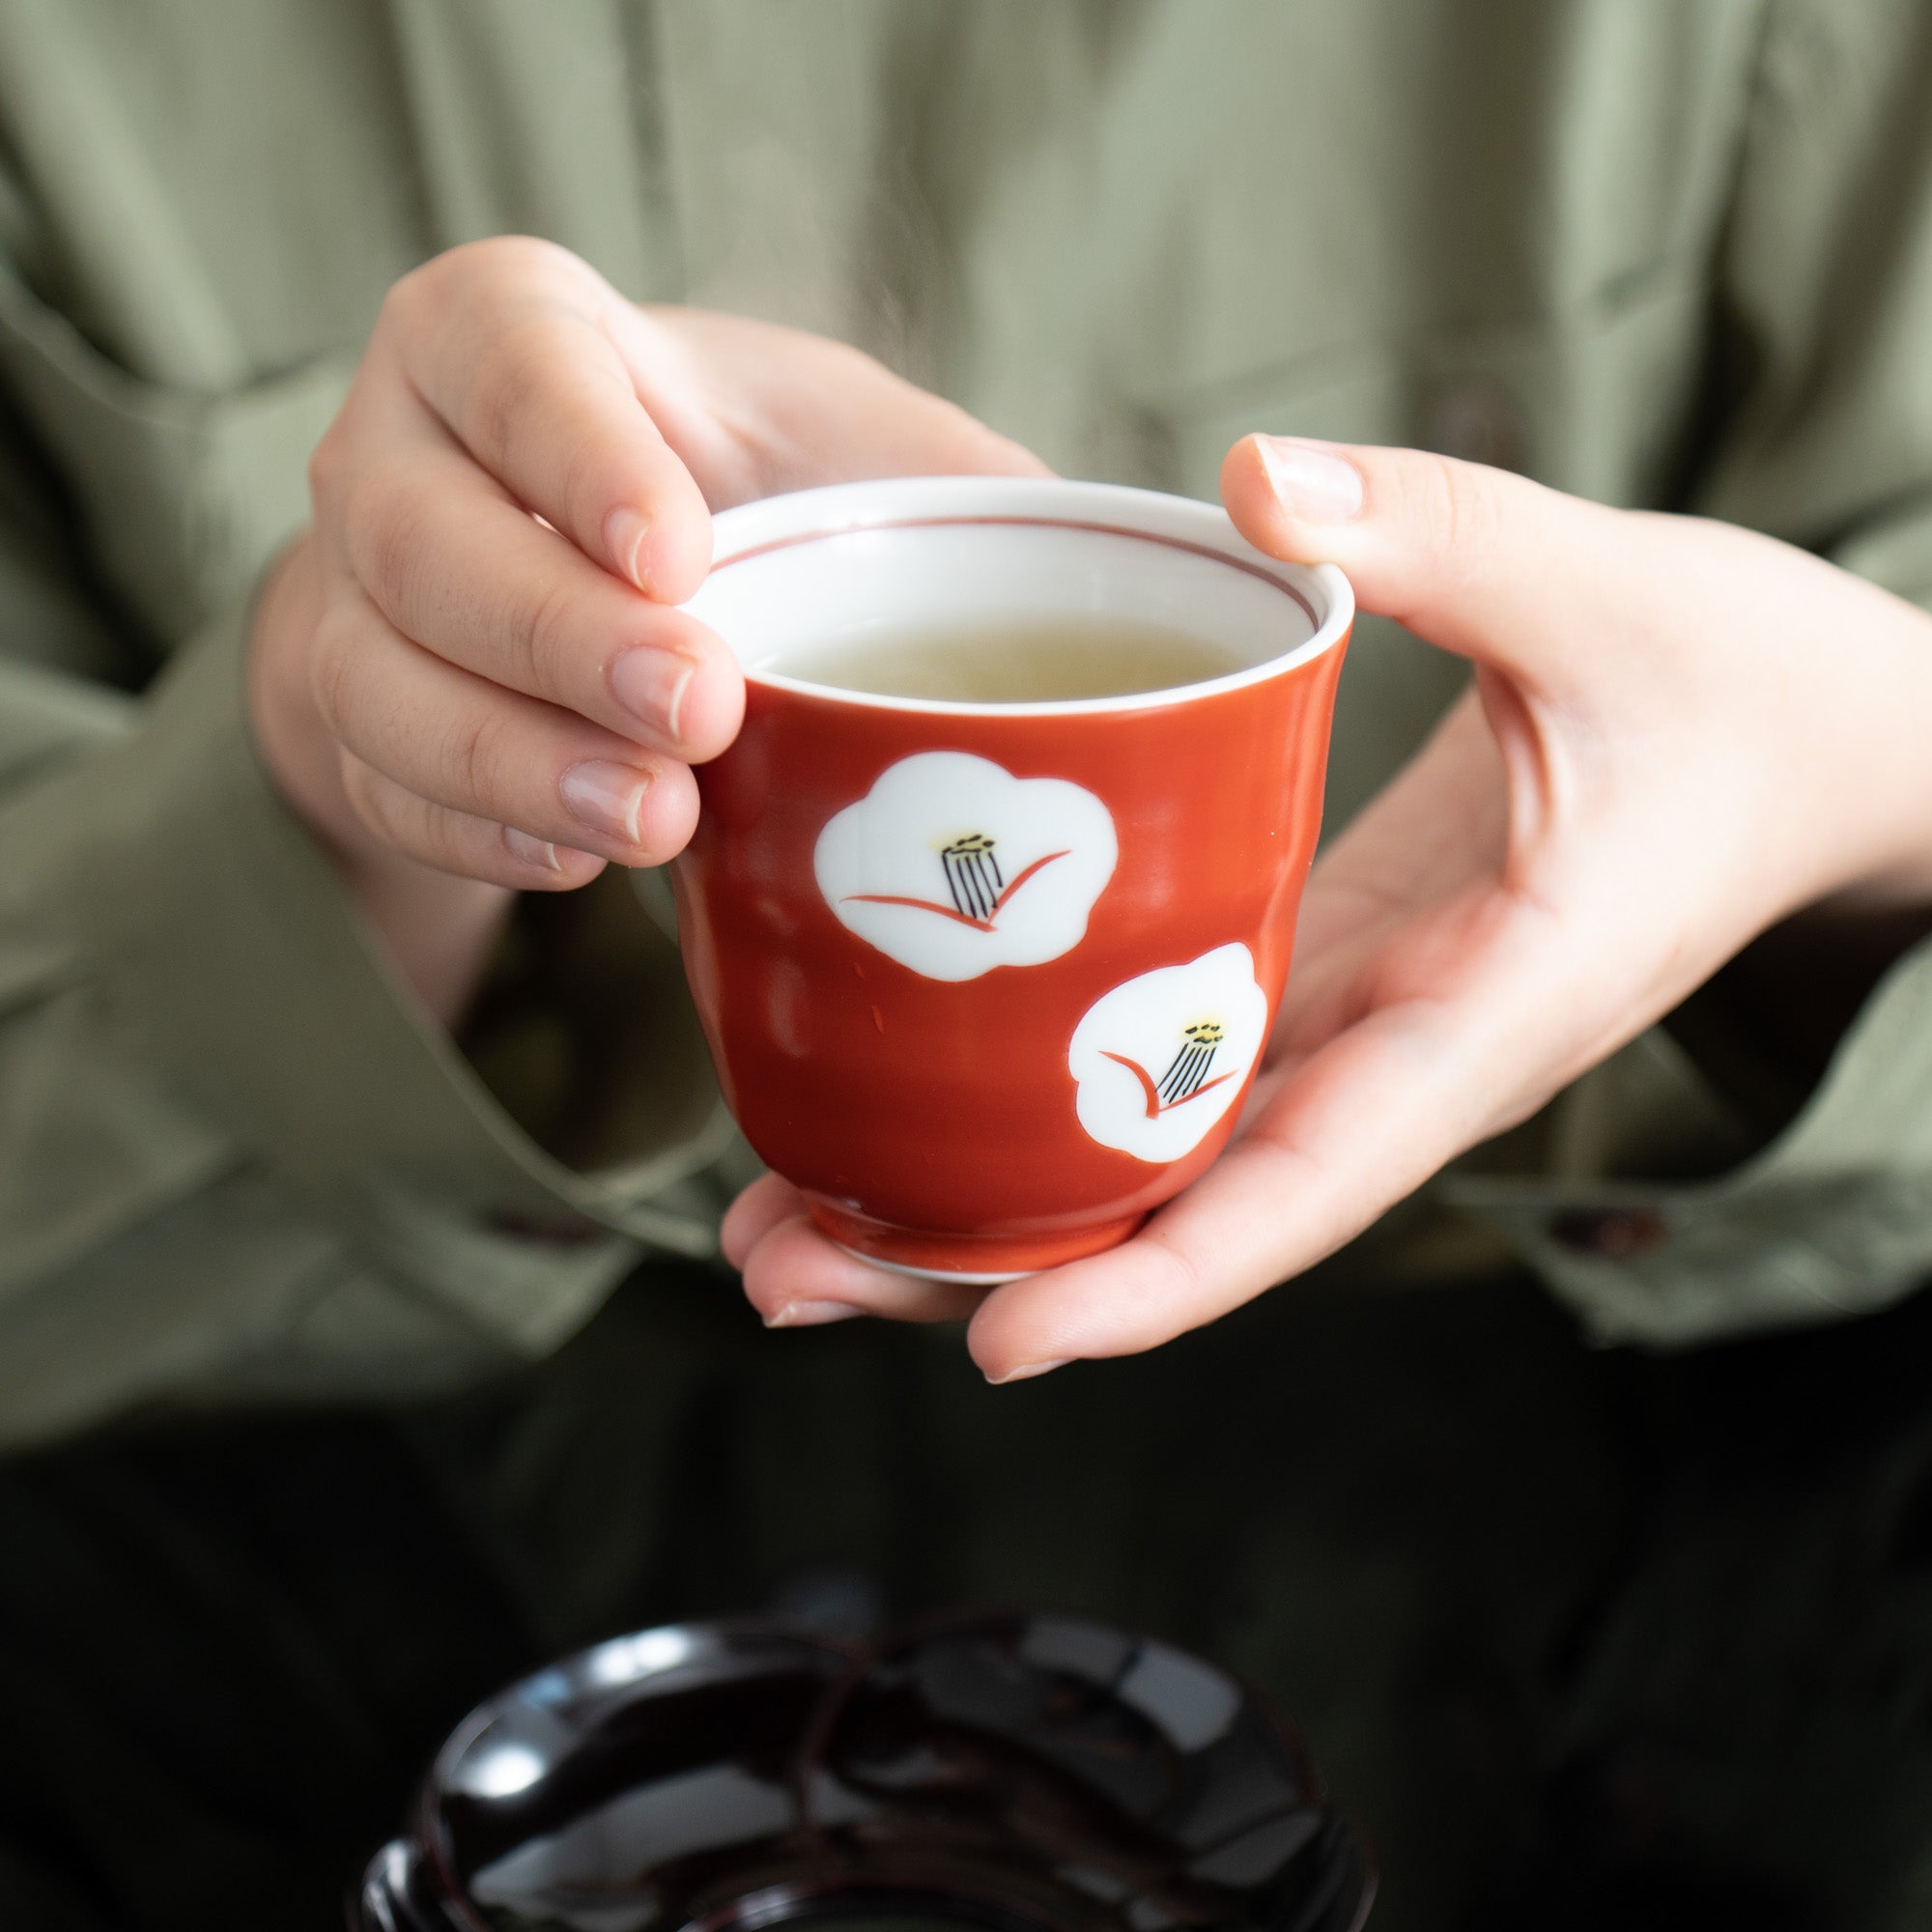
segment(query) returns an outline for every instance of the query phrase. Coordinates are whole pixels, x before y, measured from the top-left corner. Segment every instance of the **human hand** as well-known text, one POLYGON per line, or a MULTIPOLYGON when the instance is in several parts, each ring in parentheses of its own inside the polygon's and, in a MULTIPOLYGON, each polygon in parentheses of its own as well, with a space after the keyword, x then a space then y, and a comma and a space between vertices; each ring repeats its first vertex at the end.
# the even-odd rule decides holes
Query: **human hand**
POLYGON ((754 1305, 777 1323, 828 1320, 848 1309, 924 1320, 972 1315, 970 1349, 993 1380, 1152 1347, 1222 1314, 1333 1251, 1465 1149, 1507 1128, 1669 1009, 1756 934, 1799 908, 1833 896, 1875 910, 1932 898, 1932 617, 1797 550, 1725 525, 1602 508, 1500 472, 1409 452, 1247 439, 1231 451, 1221 478, 1228 509, 1248 539, 1279 558, 1340 563, 1362 606, 1475 663, 1476 688, 1316 866, 1300 912, 1294 964, 1263 1069, 1229 1151, 1121 1248, 985 1293, 892 1278, 842 1256, 811 1232, 793 1190, 769 1177, 740 1197, 724 1234, 754 1305))
POLYGON ((314 528, 287 556, 262 597, 251 650, 250 709, 259 747, 279 787, 330 853, 418 988, 446 1017, 474 975, 510 891, 582 886, 609 863, 654 866, 681 850, 696 818, 693 764, 724 750, 742 716, 743 679, 723 640, 673 607, 697 589, 710 560, 710 510, 804 484, 911 472, 1039 470, 1027 453, 844 345, 740 318, 633 306, 579 259, 546 242, 512 237, 453 249, 406 277, 389 293, 341 412, 311 462, 314 528))

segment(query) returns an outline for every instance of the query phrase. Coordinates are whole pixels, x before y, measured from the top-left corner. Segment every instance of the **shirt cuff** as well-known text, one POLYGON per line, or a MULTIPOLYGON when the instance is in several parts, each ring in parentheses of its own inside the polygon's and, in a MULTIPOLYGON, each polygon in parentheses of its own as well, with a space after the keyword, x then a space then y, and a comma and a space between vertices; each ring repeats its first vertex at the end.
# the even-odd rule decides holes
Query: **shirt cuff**
POLYGON ((626 1110, 633 1137, 613 1165, 579 1173, 544 1151, 521 1130, 386 962, 324 857, 259 765, 244 715, 242 665, 253 600, 227 611, 181 653, 153 692, 140 728, 37 785, 10 816, 10 840, 30 876, 15 875, 21 904, 42 906, 64 945, 73 945, 157 1072, 239 1146, 262 1160, 369 1255, 519 1348, 547 1347, 642 1244, 693 1256, 714 1251, 714 1215, 692 1179, 731 1138, 700 1033, 668 952, 641 980, 634 1025, 650 1033, 649 1051, 634 1056, 642 1087, 626 1110), (532 1243, 554 1257, 548 1273, 521 1261, 532 1243))
POLYGON ((1436 1184, 1442 1197, 1492 1226, 1601 1341, 1674 1349, 1744 1333, 1812 1323, 1876 1311, 1906 1297, 1932 1273, 1932 940, 1906 953, 1879 984, 1844 1037, 1816 1092, 1789 1128, 1766 1150, 1719 1179, 1690 1183, 1533 1181, 1451 1175, 1436 1184))

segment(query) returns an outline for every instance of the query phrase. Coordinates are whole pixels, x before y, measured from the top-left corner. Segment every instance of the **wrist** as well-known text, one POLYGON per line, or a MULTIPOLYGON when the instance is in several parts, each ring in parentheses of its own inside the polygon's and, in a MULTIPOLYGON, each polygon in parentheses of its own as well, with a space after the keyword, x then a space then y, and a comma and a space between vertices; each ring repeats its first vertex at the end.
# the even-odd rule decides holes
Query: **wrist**
POLYGON ((1865 724, 1836 760, 1831 801, 1863 834, 1852 847, 1855 858, 1812 903, 1833 915, 1892 926, 1932 905, 1932 765, 1924 752, 1932 731, 1932 614, 1855 579, 1860 602, 1847 614, 1839 636, 1858 639, 1859 647, 1842 651, 1839 664, 1823 664, 1818 675, 1848 686, 1848 714, 1865 724))

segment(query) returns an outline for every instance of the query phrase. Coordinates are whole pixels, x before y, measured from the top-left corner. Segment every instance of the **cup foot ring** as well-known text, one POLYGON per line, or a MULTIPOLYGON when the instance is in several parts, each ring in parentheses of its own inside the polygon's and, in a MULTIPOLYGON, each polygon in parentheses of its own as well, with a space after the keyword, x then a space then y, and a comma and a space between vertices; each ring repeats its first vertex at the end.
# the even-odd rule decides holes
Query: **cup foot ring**
POLYGON ((978 1286, 994 1286, 1111 1249, 1133 1235, 1147 1218, 1143 1212, 1089 1223, 1073 1230, 1033 1235, 953 1235, 929 1233, 889 1225, 808 1191, 805 1198, 812 1222, 831 1243, 856 1259, 908 1277, 978 1286))
POLYGON ((833 1239, 832 1244, 841 1252, 868 1265, 908 1279, 964 1286, 999 1286, 1038 1270, 1022 1270, 984 1272, 917 1266, 867 1253, 843 1241, 833 1239))

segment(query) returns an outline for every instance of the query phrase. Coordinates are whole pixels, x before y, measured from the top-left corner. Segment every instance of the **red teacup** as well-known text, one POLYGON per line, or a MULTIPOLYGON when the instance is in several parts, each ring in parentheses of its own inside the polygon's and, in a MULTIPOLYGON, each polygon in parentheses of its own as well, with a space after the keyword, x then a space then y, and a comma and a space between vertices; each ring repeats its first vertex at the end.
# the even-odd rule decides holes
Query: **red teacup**
POLYGON ((1318 838, 1332 702, 1353 611, 1340 571, 1280 564, 1246 545, 1218 507, 1130 489, 1045 480, 939 478, 837 487, 760 501, 719 517, 713 573, 689 608, 729 641, 749 673, 746 723, 733 748, 700 772, 701 821, 674 870, 685 965, 727 1102, 758 1155, 805 1192, 813 1219, 833 1241, 876 1263, 957 1279, 1001 1280, 1108 1248, 1207 1168, 1228 1140, 1260 1060, 1289 966, 1297 902, 1318 838), (1189 631, 1237 654, 1243 669, 1172 691, 1051 702, 972 703, 872 696, 810 684, 767 668, 789 653, 867 632, 1110 615, 1189 631))

